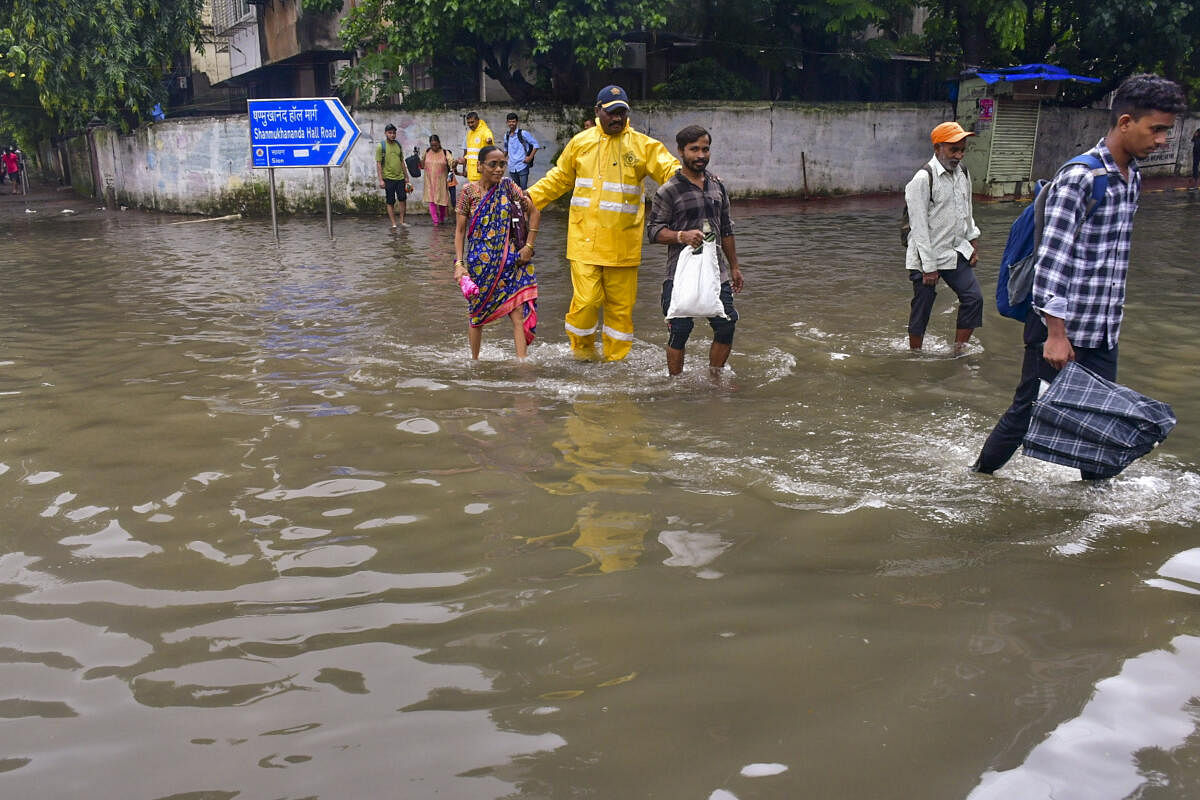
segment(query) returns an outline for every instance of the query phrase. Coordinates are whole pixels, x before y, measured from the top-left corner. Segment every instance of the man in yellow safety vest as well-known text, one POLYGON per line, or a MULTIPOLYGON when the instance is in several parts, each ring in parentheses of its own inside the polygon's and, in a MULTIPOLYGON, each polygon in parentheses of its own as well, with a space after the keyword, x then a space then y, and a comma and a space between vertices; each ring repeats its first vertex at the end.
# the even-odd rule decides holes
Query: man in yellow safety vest
POLYGON ((494 144, 492 132, 486 123, 480 119, 476 112, 472 111, 465 114, 465 121, 468 128, 465 141, 464 156, 457 159, 456 164, 465 166, 465 175, 469 181, 476 182, 481 178, 478 166, 478 155, 481 148, 488 145, 494 144))

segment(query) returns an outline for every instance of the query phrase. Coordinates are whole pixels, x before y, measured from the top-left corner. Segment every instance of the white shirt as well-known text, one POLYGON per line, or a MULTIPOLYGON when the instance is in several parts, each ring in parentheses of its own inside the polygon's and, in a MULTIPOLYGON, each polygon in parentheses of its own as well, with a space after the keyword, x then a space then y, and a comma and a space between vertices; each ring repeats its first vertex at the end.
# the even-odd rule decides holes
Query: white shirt
POLYGON ((909 215, 910 230, 906 256, 906 269, 924 272, 956 269, 959 253, 969 260, 973 252, 971 241, 980 236, 980 231, 973 220, 970 181, 961 166, 950 172, 934 156, 929 163, 933 176, 933 203, 929 201, 929 174, 923 169, 918 170, 905 187, 905 198, 909 215))

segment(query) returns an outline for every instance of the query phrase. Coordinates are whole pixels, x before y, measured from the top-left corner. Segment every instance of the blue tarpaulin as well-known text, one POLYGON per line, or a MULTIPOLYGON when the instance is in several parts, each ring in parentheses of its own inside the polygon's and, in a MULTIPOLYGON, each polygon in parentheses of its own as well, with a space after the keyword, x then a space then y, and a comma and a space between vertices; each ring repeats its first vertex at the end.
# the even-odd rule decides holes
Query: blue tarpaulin
POLYGON ((1070 80, 1088 83, 1100 83, 1102 79, 1071 74, 1066 69, 1054 65, 1042 64, 1027 64, 1017 66, 985 71, 977 71, 977 76, 989 85, 1002 81, 1011 82, 1015 81, 1038 80, 1047 81, 1070 80))

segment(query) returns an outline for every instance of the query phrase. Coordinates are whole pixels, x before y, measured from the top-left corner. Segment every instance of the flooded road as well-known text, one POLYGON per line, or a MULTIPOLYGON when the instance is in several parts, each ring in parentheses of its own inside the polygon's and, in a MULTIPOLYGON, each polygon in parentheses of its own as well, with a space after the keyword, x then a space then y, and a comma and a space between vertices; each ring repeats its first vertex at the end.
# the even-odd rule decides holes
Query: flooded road
POLYGON ((422 218, 393 238, 382 220, 336 219, 331 243, 319 218, 283 221, 277 247, 264 220, 180 224, 177 217, 129 212, 31 215, 4 225, 0 298, 0 796, 15 798, 616 798, 1176 799, 1200 797, 1200 392, 1199 201, 1178 193, 1144 196, 1137 224, 1119 379, 1173 405, 1180 423, 1164 445, 1111 482, 1090 487, 1069 470, 1019 456, 993 478, 966 469, 1012 393, 1019 373, 1021 326, 997 316, 989 296, 1014 205, 978 207, 987 321, 965 357, 949 358, 953 294, 941 291, 923 355, 906 352, 907 286, 893 203, 734 206, 747 284, 728 379, 715 388, 706 377, 707 325, 697 325, 681 380, 667 380, 657 296, 664 248, 646 247, 633 355, 621 364, 575 364, 561 326, 569 297, 562 215, 547 215, 539 242, 540 330, 527 365, 515 365, 504 325, 485 328, 482 362, 468 362, 464 301, 450 281, 453 231, 422 218))

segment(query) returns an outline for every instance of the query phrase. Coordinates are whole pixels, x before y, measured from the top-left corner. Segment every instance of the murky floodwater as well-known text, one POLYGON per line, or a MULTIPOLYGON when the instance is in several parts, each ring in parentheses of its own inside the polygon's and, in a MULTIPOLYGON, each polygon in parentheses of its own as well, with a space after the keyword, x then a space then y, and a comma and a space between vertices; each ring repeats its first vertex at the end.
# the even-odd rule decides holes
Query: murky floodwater
MULTIPOLYGON (((1181 424, 1161 448, 1103 487, 1086 486, 1071 471, 1021 457, 992 479, 965 470, 1011 393, 1019 370, 1020 326, 991 312, 970 354, 954 360, 943 343, 917 358, 906 353, 907 290, 892 204, 735 208, 748 285, 727 383, 711 387, 703 363, 710 332, 698 325, 682 380, 666 380, 657 297, 661 249, 647 248, 634 354, 624 364, 577 364, 568 357, 561 321, 568 299, 561 215, 547 218, 540 241, 541 335, 526 366, 514 365, 507 330, 487 328, 482 364, 468 363, 464 303, 449 280, 453 231, 418 223, 393 239, 382 221, 337 219, 331 244, 319 219, 285 221, 277 248, 263 220, 186 224, 167 216, 94 212, 6 224, 0 258, 0 499, 4 512, 0 602, 0 795, 15 798, 760 798, 1190 798, 1200 795, 1200 464, 1200 300, 1194 287, 1200 201, 1170 193, 1142 198, 1120 378, 1174 406, 1181 424)), ((983 206, 985 291, 990 291, 1012 205, 983 206)), ((929 339, 944 339, 954 327, 950 294, 942 291, 929 339)))

